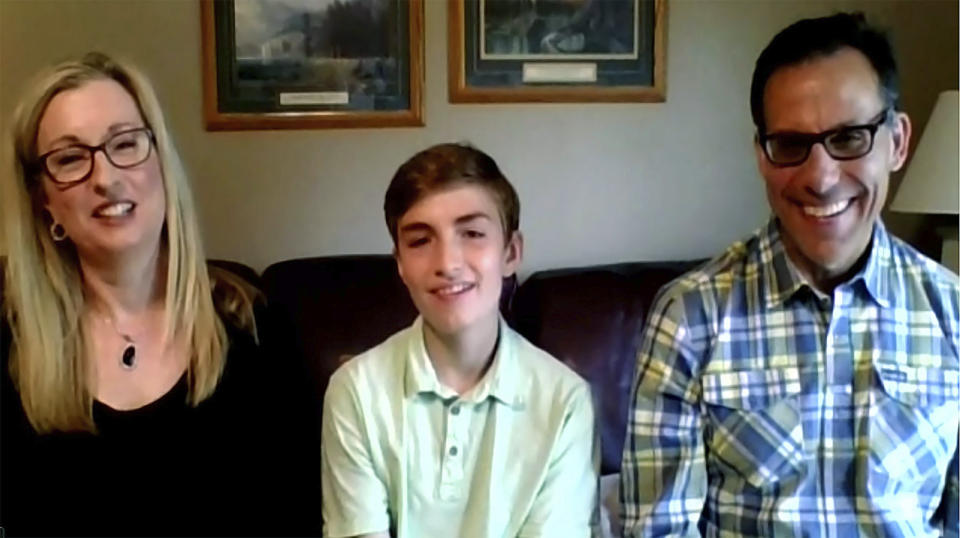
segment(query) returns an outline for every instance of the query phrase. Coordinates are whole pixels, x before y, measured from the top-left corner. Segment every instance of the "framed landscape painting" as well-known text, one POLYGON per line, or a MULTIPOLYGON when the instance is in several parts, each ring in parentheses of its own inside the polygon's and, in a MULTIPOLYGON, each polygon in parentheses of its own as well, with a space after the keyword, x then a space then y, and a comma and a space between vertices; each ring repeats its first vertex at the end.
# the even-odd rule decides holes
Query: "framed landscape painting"
POLYGON ((204 112, 207 130, 274 129, 423 126, 423 6, 421 0, 201 0, 203 48, 204 112))
POLYGON ((652 102, 665 100, 665 42, 666 0, 448 0, 449 32, 449 98, 451 102, 652 102))

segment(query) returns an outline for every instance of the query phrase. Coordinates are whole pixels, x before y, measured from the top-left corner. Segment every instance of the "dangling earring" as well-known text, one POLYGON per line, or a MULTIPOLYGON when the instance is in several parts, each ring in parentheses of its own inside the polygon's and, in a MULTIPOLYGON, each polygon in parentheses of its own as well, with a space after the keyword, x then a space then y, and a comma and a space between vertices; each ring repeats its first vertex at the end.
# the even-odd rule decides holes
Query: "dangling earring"
POLYGON ((58 242, 62 241, 67 238, 67 234, 65 228, 60 224, 54 221, 50 227, 50 234, 54 241, 58 242))

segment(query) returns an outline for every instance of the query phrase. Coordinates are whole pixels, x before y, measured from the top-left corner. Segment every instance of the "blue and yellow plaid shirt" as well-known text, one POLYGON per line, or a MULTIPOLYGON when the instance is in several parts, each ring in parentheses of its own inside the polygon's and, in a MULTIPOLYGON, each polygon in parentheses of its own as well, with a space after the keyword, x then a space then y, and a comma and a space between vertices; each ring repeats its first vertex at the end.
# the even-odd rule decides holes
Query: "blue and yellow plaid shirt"
POLYGON ((887 233, 879 221, 875 226, 869 259, 856 276, 826 296, 808 285, 788 259, 774 218, 765 227, 694 272, 688 273, 661 290, 650 315, 640 350, 622 466, 621 493, 626 536, 775 536, 779 537, 934 536, 958 535, 958 402, 960 398, 959 278, 887 233))

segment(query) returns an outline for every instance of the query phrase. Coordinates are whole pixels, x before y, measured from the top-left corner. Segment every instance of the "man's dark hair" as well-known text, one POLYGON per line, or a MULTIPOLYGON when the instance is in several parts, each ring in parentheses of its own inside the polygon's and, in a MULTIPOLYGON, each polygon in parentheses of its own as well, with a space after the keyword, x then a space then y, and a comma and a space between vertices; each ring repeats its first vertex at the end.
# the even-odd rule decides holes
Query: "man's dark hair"
POLYGON ((752 118, 759 134, 764 134, 766 127, 764 113, 764 93, 767 82, 777 69, 832 54, 846 47, 859 51, 867 58, 877 75, 882 100, 887 108, 899 109, 899 78, 891 45, 885 33, 869 25, 862 12, 840 13, 826 17, 801 20, 789 26, 777 34, 762 52, 756 62, 751 84, 750 99, 752 118))
POLYGON ((399 167, 392 179, 385 195, 384 210, 386 224, 396 246, 398 236, 398 223, 402 216, 417 202, 430 194, 461 185, 478 185, 487 190, 493 198, 499 212, 505 240, 509 241, 519 227, 520 203, 516 191, 500 170, 493 158, 472 146, 461 144, 438 144, 416 154, 399 167))

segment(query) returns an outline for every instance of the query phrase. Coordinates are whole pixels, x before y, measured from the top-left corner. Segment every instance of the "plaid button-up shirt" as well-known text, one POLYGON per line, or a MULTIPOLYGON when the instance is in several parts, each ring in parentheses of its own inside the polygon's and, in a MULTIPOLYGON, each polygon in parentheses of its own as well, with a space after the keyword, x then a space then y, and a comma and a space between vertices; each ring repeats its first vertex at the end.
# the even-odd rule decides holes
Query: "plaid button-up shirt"
POLYGON ((958 403, 960 396, 958 277, 888 234, 880 222, 875 226, 869 259, 854 278, 825 295, 811 288, 788 259, 774 218, 765 227, 694 272, 688 273, 661 290, 650 315, 639 353, 622 468, 621 493, 626 536, 807 536, 851 538, 857 536, 958 536, 958 403))

